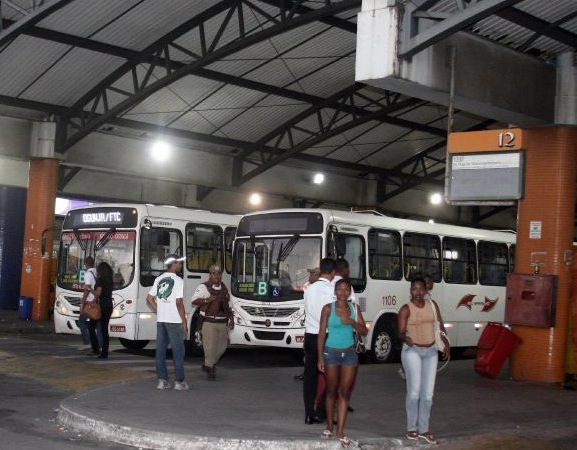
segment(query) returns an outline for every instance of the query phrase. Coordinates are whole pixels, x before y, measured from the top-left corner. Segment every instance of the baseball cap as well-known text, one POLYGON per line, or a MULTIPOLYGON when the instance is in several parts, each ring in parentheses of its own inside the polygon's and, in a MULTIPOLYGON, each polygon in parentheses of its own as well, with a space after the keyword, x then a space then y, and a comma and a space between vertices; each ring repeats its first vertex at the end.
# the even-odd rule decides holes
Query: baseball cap
POLYGON ((175 254, 171 254, 169 255, 168 255, 164 262, 165 267, 166 266, 169 266, 176 262, 181 262, 185 260, 186 259, 184 256, 180 256, 175 254))
POLYGON ((209 273, 222 273, 222 270, 220 266, 215 264, 213 265, 211 265, 209 269, 209 273))

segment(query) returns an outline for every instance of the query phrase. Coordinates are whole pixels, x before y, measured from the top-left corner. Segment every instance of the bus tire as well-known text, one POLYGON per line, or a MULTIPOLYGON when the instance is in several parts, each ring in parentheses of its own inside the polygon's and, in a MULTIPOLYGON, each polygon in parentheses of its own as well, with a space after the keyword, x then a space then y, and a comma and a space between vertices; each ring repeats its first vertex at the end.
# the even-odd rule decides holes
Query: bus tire
POLYGON ((185 350, 187 356, 198 357, 203 356, 202 339, 201 331, 198 328, 198 324, 199 314, 194 314, 191 320, 189 337, 185 342, 185 350))
POLYGON ((398 343, 396 322, 395 324, 393 320, 379 322, 372 337, 371 353, 372 361, 375 363, 387 363, 395 361, 398 356, 398 343))
POLYGON ((122 338, 118 338, 121 345, 125 348, 129 350, 139 350, 143 349, 148 345, 149 341, 150 340, 130 340, 122 338))

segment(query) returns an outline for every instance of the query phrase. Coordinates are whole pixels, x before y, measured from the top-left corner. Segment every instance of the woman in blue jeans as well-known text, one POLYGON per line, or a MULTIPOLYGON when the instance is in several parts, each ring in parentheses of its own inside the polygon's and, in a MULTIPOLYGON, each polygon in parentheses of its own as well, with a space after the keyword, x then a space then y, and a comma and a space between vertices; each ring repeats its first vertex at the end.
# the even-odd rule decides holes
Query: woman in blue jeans
POLYGON ((433 399, 438 359, 438 353, 435 347, 434 323, 435 317, 432 307, 436 309, 436 314, 439 320, 445 345, 443 356, 444 360, 448 357, 450 348, 446 338, 444 324, 437 304, 432 300, 426 300, 427 288, 423 278, 416 278, 411 282, 410 293, 410 302, 401 308, 398 315, 398 323, 399 337, 403 344, 401 357, 406 376, 407 393, 406 398, 407 428, 407 438, 411 440, 422 439, 431 444, 436 444, 435 438, 429 427, 429 420, 433 399))

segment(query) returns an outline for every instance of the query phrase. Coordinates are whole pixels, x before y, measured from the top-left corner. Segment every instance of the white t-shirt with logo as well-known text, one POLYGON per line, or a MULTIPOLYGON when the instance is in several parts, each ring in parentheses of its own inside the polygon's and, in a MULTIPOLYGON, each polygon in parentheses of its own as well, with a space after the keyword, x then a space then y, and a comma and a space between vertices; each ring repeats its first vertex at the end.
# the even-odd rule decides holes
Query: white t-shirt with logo
POLYGON ((157 311, 157 322, 174 323, 182 323, 182 321, 176 305, 176 299, 183 299, 183 280, 177 275, 167 271, 155 279, 154 283, 149 292, 149 294, 156 297, 157 311))

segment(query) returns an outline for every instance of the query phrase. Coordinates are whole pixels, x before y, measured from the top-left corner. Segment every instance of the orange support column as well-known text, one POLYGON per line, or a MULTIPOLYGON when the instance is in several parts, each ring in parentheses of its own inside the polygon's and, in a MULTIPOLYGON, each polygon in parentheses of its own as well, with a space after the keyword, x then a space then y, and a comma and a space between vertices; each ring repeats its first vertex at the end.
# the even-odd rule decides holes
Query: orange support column
POLYGON ((31 159, 30 164, 23 251, 23 262, 20 292, 22 296, 32 297, 33 301, 32 310, 32 319, 40 321, 48 320, 49 302, 50 269, 53 241, 54 209, 58 176, 58 159, 31 159))
POLYGON ((514 326, 512 331, 524 341, 514 352, 511 359, 510 372, 513 379, 548 382, 563 382, 566 370, 565 364, 572 295, 572 269, 571 265, 574 228, 577 136, 577 129, 565 127, 524 130, 526 156, 524 197, 519 203, 515 273, 534 273, 534 267, 531 263, 542 262, 541 273, 557 275, 558 279, 555 326, 550 328, 514 326))

